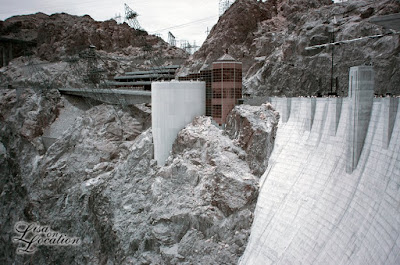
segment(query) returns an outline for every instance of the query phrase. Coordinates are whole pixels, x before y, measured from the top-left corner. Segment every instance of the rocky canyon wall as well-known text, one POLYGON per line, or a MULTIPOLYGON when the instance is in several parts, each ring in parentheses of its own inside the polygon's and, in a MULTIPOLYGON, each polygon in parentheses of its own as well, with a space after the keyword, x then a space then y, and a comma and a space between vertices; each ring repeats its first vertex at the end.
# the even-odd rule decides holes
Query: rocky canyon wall
POLYGON ((209 117, 199 117, 179 132, 165 167, 157 167, 153 155, 152 131, 149 125, 150 109, 144 105, 123 108, 118 106, 91 104, 85 101, 62 96, 55 90, 48 91, 27 89, 17 95, 16 89, 1 90, 0 99, 2 109, 0 120, 0 212, 2 216, 0 232, 0 263, 5 264, 33 262, 40 264, 235 264, 243 253, 248 239, 259 188, 259 174, 253 173, 266 165, 263 157, 249 165, 250 158, 268 153, 272 148, 279 116, 269 105, 255 107, 245 106, 236 109, 231 124, 245 124, 246 126, 231 127, 228 133, 215 126, 209 117), (52 230, 81 240, 80 246, 38 246, 35 254, 21 255, 15 252, 24 245, 12 242, 17 235, 14 229, 18 221, 49 226, 52 230), (240 137, 244 132, 255 136, 250 139, 240 137), (53 142, 46 146, 45 140, 53 137, 53 142))
MULTIPOLYGON (((231 7, 219 20, 200 49, 187 60, 180 74, 185 74, 207 68, 227 50, 237 60, 243 62, 244 92, 253 96, 315 96, 330 92, 331 83, 332 47, 309 50, 304 49, 310 46, 374 35, 387 33, 390 29, 386 29, 371 22, 371 18, 400 12, 400 2, 393 0, 351 0, 333 4, 331 0, 272 0, 266 1, 244 0, 237 0, 231 7)), ((375 89, 376 94, 383 94, 387 92, 399 94, 400 77, 399 70, 400 60, 399 56, 400 46, 399 35, 389 35, 382 38, 366 39, 349 44, 338 45, 334 47, 333 91, 342 96, 346 96, 348 89, 348 69, 353 66, 372 63, 377 71, 378 85, 375 89)))

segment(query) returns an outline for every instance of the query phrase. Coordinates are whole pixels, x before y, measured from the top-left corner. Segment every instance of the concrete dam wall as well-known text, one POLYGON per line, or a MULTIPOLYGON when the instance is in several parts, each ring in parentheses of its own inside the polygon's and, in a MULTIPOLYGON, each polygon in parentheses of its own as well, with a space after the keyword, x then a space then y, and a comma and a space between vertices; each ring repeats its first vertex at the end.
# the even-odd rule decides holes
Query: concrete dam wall
POLYGON ((354 112, 354 100, 350 98, 271 98, 271 102, 281 114, 275 145, 268 167, 260 182, 261 187, 250 237, 245 253, 240 260, 241 264, 400 264, 400 123, 399 98, 370 98, 370 107, 360 103, 361 112, 354 112), (366 124, 354 123, 354 118, 359 121, 363 119, 366 124), (366 116, 361 114, 368 108, 366 116))

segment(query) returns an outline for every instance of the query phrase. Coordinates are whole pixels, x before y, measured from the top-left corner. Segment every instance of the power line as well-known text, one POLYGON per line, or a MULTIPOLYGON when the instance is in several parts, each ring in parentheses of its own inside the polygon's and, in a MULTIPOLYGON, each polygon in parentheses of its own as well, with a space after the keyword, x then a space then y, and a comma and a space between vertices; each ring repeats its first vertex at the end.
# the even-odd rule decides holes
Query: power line
POLYGON ((192 24, 203 22, 213 19, 218 18, 218 16, 211 16, 202 19, 196 20, 182 24, 169 27, 162 29, 161 29, 154 31, 150 32, 152 33, 156 33, 164 31, 173 29, 180 28, 188 26, 192 24))
POLYGON ((326 47, 344 44, 350 43, 367 39, 371 39, 380 38, 387 36, 394 35, 399 35, 400 33, 400 32, 388 32, 390 33, 374 35, 370 36, 355 38, 356 39, 345 40, 334 42, 323 44, 306 47, 305 50, 312 50, 326 47))

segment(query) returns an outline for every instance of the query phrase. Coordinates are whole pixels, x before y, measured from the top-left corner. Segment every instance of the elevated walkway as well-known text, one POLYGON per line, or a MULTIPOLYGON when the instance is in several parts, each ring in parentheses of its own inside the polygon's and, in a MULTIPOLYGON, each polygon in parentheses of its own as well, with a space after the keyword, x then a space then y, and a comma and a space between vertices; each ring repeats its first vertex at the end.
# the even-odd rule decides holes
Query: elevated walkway
POLYGON ((73 95, 90 98, 104 103, 111 104, 115 104, 132 105, 144 103, 151 103, 151 91, 123 90, 125 89, 104 89, 82 88, 59 88, 60 93, 65 94, 73 95))

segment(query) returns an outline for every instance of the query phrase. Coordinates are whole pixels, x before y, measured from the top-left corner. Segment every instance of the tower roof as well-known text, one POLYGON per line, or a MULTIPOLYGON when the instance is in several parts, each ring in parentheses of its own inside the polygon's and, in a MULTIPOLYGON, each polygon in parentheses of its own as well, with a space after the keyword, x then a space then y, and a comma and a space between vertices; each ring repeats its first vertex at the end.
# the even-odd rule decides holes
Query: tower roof
POLYGON ((236 60, 230 55, 226 53, 216 61, 231 61, 235 62, 236 60))

